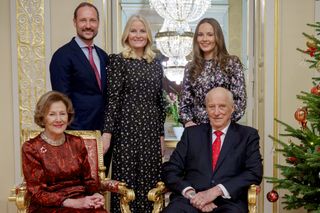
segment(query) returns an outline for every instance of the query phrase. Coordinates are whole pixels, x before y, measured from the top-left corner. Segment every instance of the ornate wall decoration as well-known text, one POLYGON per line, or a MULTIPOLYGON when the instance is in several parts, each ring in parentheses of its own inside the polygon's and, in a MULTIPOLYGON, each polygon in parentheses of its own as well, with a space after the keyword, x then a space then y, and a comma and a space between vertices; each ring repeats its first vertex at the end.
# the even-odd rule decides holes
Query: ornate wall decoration
POLYGON ((16 0, 16 16, 17 50, 17 65, 19 92, 18 90, 19 100, 19 109, 20 129, 29 128, 35 129, 36 127, 33 121, 34 108, 39 97, 46 92, 46 74, 45 51, 44 20, 44 0, 16 0))

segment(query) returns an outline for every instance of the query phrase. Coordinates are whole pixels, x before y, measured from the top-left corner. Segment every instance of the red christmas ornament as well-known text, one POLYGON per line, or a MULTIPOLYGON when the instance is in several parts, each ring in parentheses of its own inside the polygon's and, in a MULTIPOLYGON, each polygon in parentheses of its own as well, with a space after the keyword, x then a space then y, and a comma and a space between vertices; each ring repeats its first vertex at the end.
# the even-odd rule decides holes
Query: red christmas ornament
POLYGON ((294 115, 296 120, 299 121, 303 128, 306 128, 307 120, 306 122, 307 114, 307 108, 305 107, 301 107, 303 108, 298 108, 295 113, 294 115))
POLYGON ((269 202, 276 202, 278 200, 279 196, 277 192, 278 191, 273 190, 269 192, 268 192, 266 196, 269 202))
POLYGON ((317 48, 314 48, 310 47, 304 52, 307 53, 312 57, 314 57, 315 53, 317 50, 317 48))
POLYGON ((315 54, 317 50, 317 48, 310 47, 304 51, 306 52, 304 53, 307 53, 311 56, 309 57, 313 57, 315 54))
POLYGON ((288 157, 287 160, 287 162, 292 164, 296 164, 297 160, 297 158, 295 157, 288 157))
POLYGON ((318 85, 311 88, 311 93, 318 96, 320 95, 320 85, 318 85))
POLYGON ((295 113, 295 119, 300 122, 304 122, 302 121, 306 120, 307 115, 307 111, 305 107, 300 108, 302 107, 298 108, 295 113))

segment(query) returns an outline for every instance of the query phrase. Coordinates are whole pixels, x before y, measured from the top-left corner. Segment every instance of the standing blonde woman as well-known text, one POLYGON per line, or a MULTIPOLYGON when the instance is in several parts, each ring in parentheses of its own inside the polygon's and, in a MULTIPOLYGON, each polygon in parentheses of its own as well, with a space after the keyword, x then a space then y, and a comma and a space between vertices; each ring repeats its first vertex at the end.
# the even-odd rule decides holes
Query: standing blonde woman
MULTIPOLYGON (((125 27, 122 37, 122 44, 125 50, 119 54, 114 54, 110 55, 110 65, 108 68, 108 88, 107 92, 108 98, 108 104, 105 111, 105 126, 103 136, 106 151, 111 144, 113 148, 112 171, 112 177, 126 182, 136 192, 136 199, 131 205, 131 210, 136 213, 147 212, 151 212, 151 203, 147 201, 147 193, 156 183, 160 178, 160 169, 162 161, 161 149, 164 142, 164 124, 165 116, 164 105, 162 95, 162 84, 163 72, 162 67, 159 61, 155 59, 155 53, 151 50, 152 40, 151 30, 146 20, 142 17, 138 15, 133 15, 128 21, 125 27)), ((111 201, 111 212, 115 213, 121 211, 117 208, 119 200, 116 196, 112 196, 111 201)))
POLYGON ((197 25, 193 41, 193 59, 186 67, 181 96, 180 105, 180 118, 186 127, 203 123, 209 123, 208 115, 205 109, 205 97, 208 91, 216 87, 223 87, 231 91, 234 97, 235 109, 232 115, 232 120, 237 121, 243 116, 246 108, 246 92, 245 81, 242 63, 237 56, 229 55, 228 51, 227 51, 222 30, 219 23, 214 18, 204 18, 197 25))

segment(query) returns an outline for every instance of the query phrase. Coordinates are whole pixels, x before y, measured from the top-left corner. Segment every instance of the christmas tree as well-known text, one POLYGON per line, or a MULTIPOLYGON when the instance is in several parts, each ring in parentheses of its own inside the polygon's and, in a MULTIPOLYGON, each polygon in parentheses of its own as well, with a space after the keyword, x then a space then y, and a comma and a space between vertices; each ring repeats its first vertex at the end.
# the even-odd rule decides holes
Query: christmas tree
MULTIPOLYGON (((278 199, 276 189, 283 189, 287 190, 283 198, 285 206, 284 209, 297 209, 302 207, 309 211, 320 213, 320 78, 313 78, 313 86, 309 92, 302 92, 296 97, 303 102, 303 106, 298 108, 294 115, 295 119, 300 123, 301 128, 296 129, 280 120, 275 120, 285 127, 285 133, 279 135, 289 139, 284 141, 274 137, 270 137, 279 144, 279 148, 275 150, 280 153, 285 157, 287 164, 285 165, 275 164, 280 171, 282 176, 278 178, 272 177, 266 177, 269 183, 274 183, 274 190, 268 193, 267 197, 269 201, 273 202, 278 199)), ((320 72, 320 40, 314 36, 309 34, 303 33, 307 40, 307 50, 297 49, 299 51, 308 55, 309 60, 305 60, 310 64, 309 69, 315 69, 320 72)), ((318 36, 320 33, 320 21, 313 24, 307 25, 314 28, 318 36)))

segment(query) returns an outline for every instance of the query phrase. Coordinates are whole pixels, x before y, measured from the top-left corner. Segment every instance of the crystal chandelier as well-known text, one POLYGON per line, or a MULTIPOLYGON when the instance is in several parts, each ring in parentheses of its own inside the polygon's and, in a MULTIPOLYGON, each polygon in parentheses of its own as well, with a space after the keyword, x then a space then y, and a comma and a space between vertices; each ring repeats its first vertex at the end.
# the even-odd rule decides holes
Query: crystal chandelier
POLYGON ((156 45, 162 54, 170 59, 162 65, 164 65, 164 73, 170 81, 175 81, 178 85, 183 81, 184 69, 187 62, 185 58, 192 50, 193 34, 189 26, 188 22, 196 21, 202 16, 211 4, 211 0, 149 0, 151 8, 154 8, 160 16, 164 18, 164 23, 162 27, 155 37, 156 45))
POLYGON ((163 25, 159 32, 155 35, 155 39, 157 48, 161 51, 161 53, 167 57, 184 57, 188 55, 192 50, 192 46, 193 34, 188 24, 184 26, 185 31, 181 32, 179 32, 175 31, 174 26, 175 26, 172 22, 172 21, 165 20, 163 25))
POLYGON ((192 50, 193 33, 187 23, 179 26, 180 31, 176 31, 177 24, 173 21, 169 20, 165 20, 163 25, 159 32, 155 36, 156 45, 162 54, 169 58, 169 60, 163 63, 164 67, 164 73, 167 78, 171 81, 175 81, 178 85, 182 82, 184 73, 184 68, 187 62, 185 58, 192 50))
POLYGON ((208 8, 211 2, 211 0, 149 0, 151 8, 154 8, 161 17, 178 22, 190 22, 198 20, 205 12, 208 8))
POLYGON ((185 67, 183 66, 173 66, 171 67, 164 67, 164 73, 167 78, 171 81, 177 82, 175 83, 178 85, 180 85, 181 81, 182 82, 184 74, 184 71, 185 67))
POLYGON ((171 81, 175 81, 178 85, 182 82, 184 74, 185 66, 187 62, 184 56, 179 58, 169 58, 169 60, 165 62, 163 62, 164 68, 164 73, 167 78, 171 81))
POLYGON ((171 57, 186 56, 191 52, 192 48, 192 39, 193 33, 188 33, 186 32, 182 34, 178 34, 177 32, 172 31, 168 31, 166 32, 161 32, 157 33, 155 37, 156 43, 157 48, 161 51, 161 53, 167 57, 171 57))

